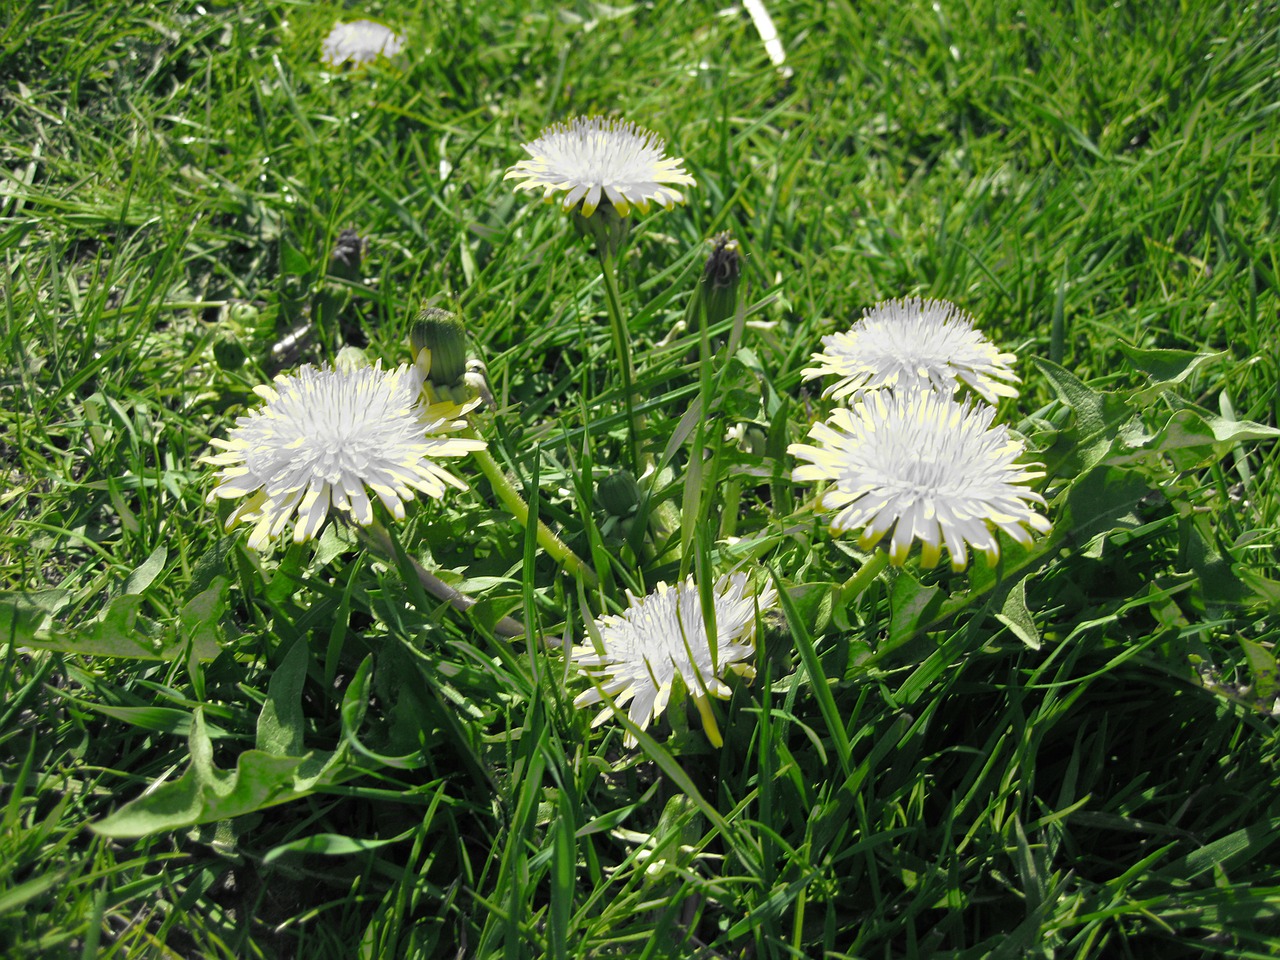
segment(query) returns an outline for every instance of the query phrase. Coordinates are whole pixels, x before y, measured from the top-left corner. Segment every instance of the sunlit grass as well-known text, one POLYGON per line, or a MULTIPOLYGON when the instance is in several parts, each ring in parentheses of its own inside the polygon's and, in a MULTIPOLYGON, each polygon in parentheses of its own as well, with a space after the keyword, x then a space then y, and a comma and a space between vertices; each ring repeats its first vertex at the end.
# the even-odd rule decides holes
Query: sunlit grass
POLYGON ((744 10, 662 0, 651 5, 429 4, 352 9, 306 4, 88 6, 53 0, 16 5, 0 29, 0 347, 9 361, 0 377, 0 818, 0 951, 7 956, 155 957, 714 956, 1273 956, 1280 948, 1276 781, 1277 444, 1278 121, 1274 52, 1280 17, 1270 6, 1015 3, 769 4, 794 74, 775 70, 744 10), (1022 395, 997 409, 1043 467, 1052 534, 959 573, 907 563, 850 584, 869 557, 828 528, 787 452, 832 405, 802 374, 821 342, 878 301, 913 296, 952 300, 1016 363, 1022 395), (495 401, 473 423, 530 509, 600 576, 599 587, 554 563, 471 461, 451 461, 472 489, 416 503, 372 545, 334 518, 313 542, 254 553, 205 500, 213 478, 197 461, 257 399, 252 388, 353 344, 390 367, 409 362, 408 327, 425 302, 463 315, 495 401), (781 594, 758 625, 755 680, 712 704, 725 746, 715 750, 682 692, 631 750, 618 717, 593 728, 560 645, 589 642, 591 620, 666 582, 741 569, 781 594), (635 381, 625 388, 599 258, 565 214, 501 180, 547 123, 587 114, 614 114, 657 132, 695 180, 684 205, 635 218, 616 271, 635 381), (404 52, 359 70, 326 71, 319 47, 337 17, 379 19, 406 37, 404 52), (737 310, 701 332, 699 287, 712 236, 730 230, 742 254, 737 310), (596 487, 624 466, 639 476, 635 503, 604 503, 596 487), (463 613, 438 598, 419 568, 476 602, 463 613))

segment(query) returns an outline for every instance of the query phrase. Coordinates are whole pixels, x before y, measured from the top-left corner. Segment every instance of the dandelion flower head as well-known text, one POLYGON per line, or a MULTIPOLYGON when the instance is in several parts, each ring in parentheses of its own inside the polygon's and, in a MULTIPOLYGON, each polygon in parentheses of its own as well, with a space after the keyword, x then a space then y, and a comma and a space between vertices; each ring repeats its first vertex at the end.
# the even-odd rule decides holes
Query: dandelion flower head
POLYGON ((485 446, 484 441, 447 435, 466 426, 463 416, 470 407, 447 402, 428 406, 421 401, 422 376, 408 364, 387 372, 379 365, 340 369, 303 366, 294 374, 277 376, 273 386, 258 386, 254 391, 267 403, 238 418, 227 439, 210 441, 221 452, 203 457, 201 462, 222 468, 207 500, 245 498, 226 521, 227 530, 239 523, 253 523, 248 546, 260 550, 294 518, 293 538, 296 543, 315 537, 331 507, 347 512, 358 524, 367 525, 374 520, 370 489, 397 520, 405 517, 404 503, 418 491, 439 499, 448 486, 465 489, 464 483, 435 463, 436 458, 461 456, 485 446))
POLYGON ((915 540, 920 542, 922 566, 935 567, 945 545, 954 570, 966 568, 969 548, 984 554, 991 565, 999 557, 998 529, 1025 547, 1032 543, 1032 532, 1047 533, 1052 524, 1032 506, 1046 501, 1025 484, 1044 475, 1034 467, 1017 462, 1025 447, 1002 425, 992 425, 995 408, 921 390, 903 394, 880 391, 864 395, 850 408, 836 408, 828 421, 815 424, 809 434, 816 444, 792 444, 787 452, 805 462, 793 471, 796 481, 825 481, 831 484, 818 498, 821 509, 835 513, 830 522, 833 532, 858 531, 858 544, 868 550, 887 536, 890 561, 901 566, 915 540))
POLYGON ((973 324, 973 318, 949 302, 912 298, 880 302, 847 331, 822 337, 823 352, 812 354, 813 365, 802 372, 806 380, 827 375, 838 377, 823 393, 838 399, 885 387, 900 392, 924 388, 952 396, 962 382, 988 403, 996 403, 999 397, 1016 397, 1018 378, 1010 366, 1017 356, 999 351, 973 324))
MULTIPOLYGON (((758 593, 751 589, 746 573, 739 572, 721 576, 713 586, 716 643, 714 658, 707 633, 699 591, 692 577, 673 586, 661 582, 648 596, 638 598, 628 593, 630 605, 621 615, 603 615, 595 621, 601 648, 589 641, 573 647, 569 659, 578 670, 599 682, 573 701, 578 708, 600 702, 608 695, 619 708, 629 703, 628 717, 643 731, 666 708, 677 674, 701 711, 706 725, 710 714, 707 696, 726 698, 732 693, 722 679, 729 672, 752 678, 757 612, 777 604, 777 592, 771 585, 758 593)), ((592 721, 595 727, 613 715, 607 705, 592 721)), ((711 718, 708 733, 718 747, 718 735, 711 718)), ((636 745, 629 733, 625 739, 627 746, 636 745)))
POLYGON ((562 193, 561 203, 566 212, 581 203, 581 215, 590 217, 602 202, 610 203, 620 216, 627 216, 633 207, 646 214, 654 201, 668 210, 685 199, 676 186, 694 186, 696 181, 683 170, 682 159, 664 156, 665 143, 659 136, 630 122, 600 117, 578 117, 547 127, 537 139, 521 146, 530 155, 507 170, 503 179, 518 179, 516 190, 542 191, 546 201, 562 193))
POLYGON ((340 22, 335 25, 322 43, 321 59, 328 66, 336 68, 348 62, 358 67, 374 61, 380 56, 393 57, 405 47, 404 39, 386 26, 366 19, 350 22, 340 22))

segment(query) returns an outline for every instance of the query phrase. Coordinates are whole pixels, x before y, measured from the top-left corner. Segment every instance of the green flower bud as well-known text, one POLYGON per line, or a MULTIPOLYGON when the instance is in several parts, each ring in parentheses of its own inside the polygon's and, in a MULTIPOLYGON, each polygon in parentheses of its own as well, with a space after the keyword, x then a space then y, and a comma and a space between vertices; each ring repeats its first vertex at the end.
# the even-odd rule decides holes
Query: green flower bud
POLYGON ((706 323, 710 326, 732 317, 736 311, 741 269, 741 258, 737 241, 727 232, 722 232, 712 238, 712 251, 706 262, 700 290, 706 323))
POLYGON ((371 364, 363 349, 348 345, 343 347, 338 353, 334 361, 335 370, 345 373, 351 373, 370 366, 371 364))
POLYGON ((233 371, 239 369, 245 362, 247 358, 246 352, 239 339, 233 336, 225 336, 214 343, 213 352, 215 360, 220 368, 227 371, 233 371))
POLYGON ((630 471, 622 469, 606 477, 597 484, 596 499, 608 514, 614 517, 624 517, 634 512, 641 502, 642 492, 635 478, 630 471))
POLYGON ((415 361, 431 383, 439 387, 450 388, 459 383, 464 376, 467 358, 466 329, 461 320, 454 314, 440 308, 428 307, 420 311, 411 328, 410 342, 415 361))
POLYGON ((231 303, 228 309, 228 318, 234 323, 244 327, 251 327, 256 324, 260 316, 260 311, 253 304, 244 302, 231 303))

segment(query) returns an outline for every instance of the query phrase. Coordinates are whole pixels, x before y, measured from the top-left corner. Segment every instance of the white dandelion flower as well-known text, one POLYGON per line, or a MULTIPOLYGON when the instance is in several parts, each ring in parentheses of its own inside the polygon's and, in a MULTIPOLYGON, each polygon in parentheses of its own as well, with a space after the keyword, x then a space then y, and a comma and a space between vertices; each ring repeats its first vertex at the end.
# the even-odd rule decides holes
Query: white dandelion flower
POLYGON ((321 59, 328 66, 336 68, 348 62, 358 67, 374 61, 380 56, 393 57, 405 47, 405 39, 386 26, 366 19, 350 22, 340 22, 335 25, 322 43, 321 59))
POLYGON ((547 127, 537 139, 521 146, 530 155, 507 170, 503 179, 520 179, 516 190, 542 191, 546 201, 563 192, 562 207, 569 211, 580 203, 582 215, 589 217, 603 201, 611 204, 620 216, 627 216, 633 207, 646 214, 653 201, 668 209, 684 201, 684 196, 675 186, 695 186, 695 181, 682 167, 683 158, 666 158, 662 138, 632 123, 600 117, 579 117, 547 127))
POLYGON ((881 302, 867 312, 849 331, 822 337, 823 352, 812 354, 813 365, 802 372, 806 379, 831 375, 840 378, 826 388, 824 395, 842 398, 884 388, 900 392, 922 388, 952 395, 963 382, 989 403, 996 404, 998 397, 1016 397, 1019 391, 1011 385, 1020 381, 1009 365, 1017 359, 1014 354, 1002 352, 974 327, 972 317, 947 301, 913 298, 881 302))
POLYGON ((405 516, 404 504, 418 491, 439 499, 449 486, 465 490, 464 483, 435 463, 435 458, 460 456, 485 447, 485 441, 446 435, 468 426, 462 417, 473 404, 440 403, 427 406, 421 400, 422 374, 408 364, 386 372, 380 365, 339 369, 304 366, 295 374, 277 376, 273 385, 254 388, 267 404, 238 418, 227 440, 215 439, 210 443, 223 452, 202 457, 201 462, 222 468, 207 501, 246 497, 226 521, 227 530, 239 523, 253 523, 248 546, 261 550, 296 515, 292 536, 296 543, 315 537, 331 507, 345 511, 361 526, 373 522, 373 508, 366 486, 397 520, 405 516))
MULTIPOLYGON (((666 708, 677 674, 699 708, 713 744, 721 745, 707 697, 729 698, 731 691, 722 678, 730 672, 752 678, 757 612, 777 604, 777 592, 771 585, 757 593, 751 590, 746 574, 741 572, 721 576, 713 587, 716 643, 714 657, 708 637, 698 588, 692 578, 673 586, 660 582, 654 591, 642 599, 628 593, 630 605, 622 615, 603 615, 595 621, 601 648, 589 641, 573 647, 569 658, 575 667, 599 683, 575 698, 576 708, 598 703, 608 695, 619 708, 629 703, 628 716, 643 731, 666 708)), ((613 715, 607 705, 592 721, 595 727, 613 715)), ((624 740, 627 746, 636 745, 629 733, 624 740)))
POLYGON ((831 485, 818 498, 821 509, 834 512, 830 525, 834 532, 857 531, 860 545, 868 550, 889 534, 888 552, 892 562, 902 565, 914 541, 920 541, 922 566, 935 567, 945 544, 954 570, 963 570, 968 563, 968 547, 985 555, 990 565, 999 557, 999 542, 993 530, 1000 530, 1025 547, 1032 543, 1032 532, 1048 533, 1052 524, 1031 505, 1046 503, 1041 495, 1024 485, 1044 475, 1035 466, 1018 463, 1025 446, 1002 425, 993 426, 994 407, 959 402, 926 390, 899 394, 880 391, 862 396, 850 409, 836 408, 828 421, 814 424, 809 435, 818 445, 791 444, 788 453, 807 462, 793 471, 796 481, 828 481, 831 485))

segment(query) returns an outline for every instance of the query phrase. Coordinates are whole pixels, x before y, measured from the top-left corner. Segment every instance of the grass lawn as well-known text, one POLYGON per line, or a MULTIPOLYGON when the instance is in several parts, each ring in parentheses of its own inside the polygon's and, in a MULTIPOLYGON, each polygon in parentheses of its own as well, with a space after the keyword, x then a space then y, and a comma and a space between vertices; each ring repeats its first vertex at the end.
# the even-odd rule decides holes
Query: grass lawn
POLYGON ((1274 4, 974 0, 768 3, 787 59, 775 66, 745 9, 705 2, 591 3, 120 3, 11 0, 0 22, 0 811, 0 954, 8 958, 853 957, 1271 957, 1280 953, 1279 595, 1280 9, 1274 4), (858 379, 815 360, 879 302, 945 299, 972 317, 988 367, 916 390, 879 360, 858 379), (591 115, 637 123, 666 181, 573 213, 507 176, 549 125, 591 115), (358 66, 325 46, 334 22, 365 17, 396 30, 402 48, 358 66), (303 477, 284 501, 263 492, 281 477, 303 477))

